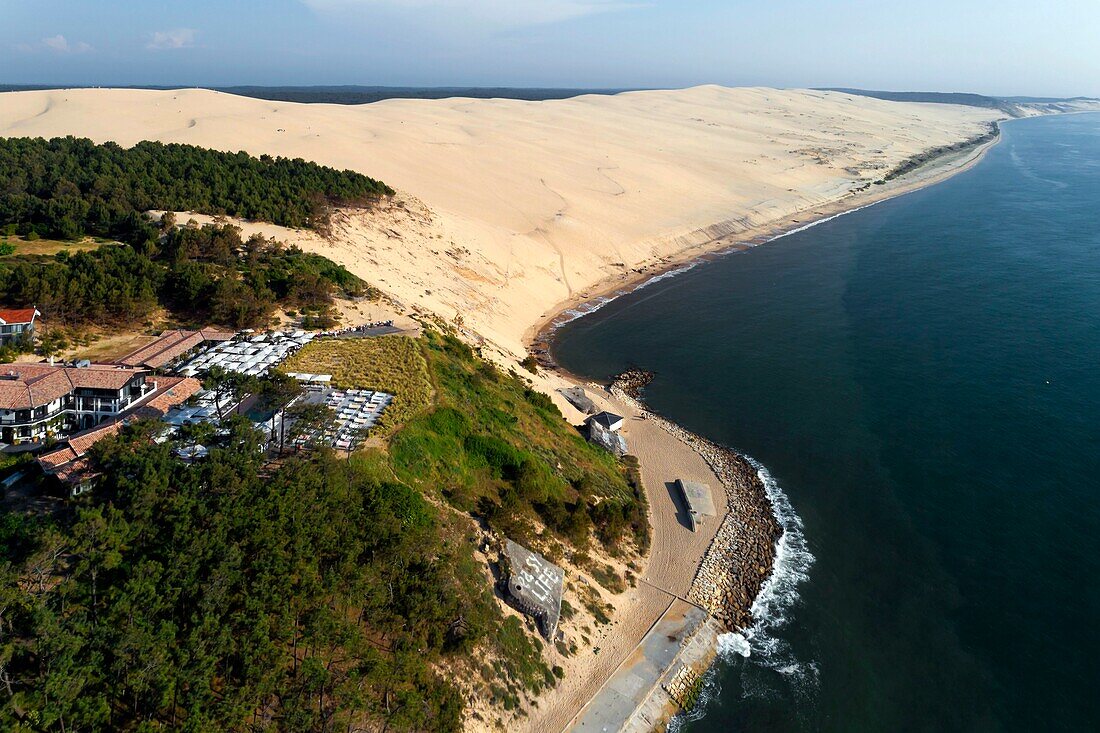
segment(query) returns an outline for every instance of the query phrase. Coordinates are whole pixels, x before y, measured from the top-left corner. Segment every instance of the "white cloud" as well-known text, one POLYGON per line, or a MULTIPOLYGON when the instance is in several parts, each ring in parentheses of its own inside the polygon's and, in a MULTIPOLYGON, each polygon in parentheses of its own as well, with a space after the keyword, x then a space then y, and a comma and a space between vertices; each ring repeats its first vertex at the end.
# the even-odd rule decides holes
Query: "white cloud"
POLYGON ((594 14, 637 7, 639 3, 616 0, 301 0, 304 4, 318 12, 345 11, 374 6, 402 9, 431 11, 444 10, 456 12, 494 25, 517 26, 551 23, 594 14))
MULTIPOLYGON (((88 43, 81 41, 70 43, 64 35, 59 34, 52 37, 46 38, 41 41, 40 48, 61 54, 78 53, 83 53, 93 49, 88 43)), ((20 49, 27 50, 33 50, 33 47, 24 46, 20 49)))
POLYGON ((146 48, 152 50, 172 50, 193 47, 196 35, 196 30, 188 28, 181 28, 164 31, 157 31, 152 33, 146 48))

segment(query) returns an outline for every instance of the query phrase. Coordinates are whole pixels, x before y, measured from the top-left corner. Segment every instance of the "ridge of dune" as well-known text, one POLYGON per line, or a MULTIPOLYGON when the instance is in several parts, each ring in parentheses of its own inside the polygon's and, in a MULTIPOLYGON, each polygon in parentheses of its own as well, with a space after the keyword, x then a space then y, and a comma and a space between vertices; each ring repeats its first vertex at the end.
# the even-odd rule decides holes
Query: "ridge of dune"
POLYGON ((950 105, 892 102, 834 92, 705 86, 681 90, 643 91, 531 102, 503 99, 386 100, 359 106, 273 102, 200 89, 170 90, 77 89, 0 93, 0 136, 81 136, 128 145, 147 139, 302 158, 371 175, 399 190, 399 195, 371 212, 342 212, 328 242, 309 232, 277 234, 339 261, 410 308, 422 308, 448 320, 455 318, 508 353, 521 354, 534 326, 564 302, 586 296, 599 284, 625 279, 638 269, 670 262, 687 251, 766 228, 844 200, 910 156, 979 135, 999 111, 950 105))
MULTIPOLYGON (((273 102, 199 89, 171 91, 93 89, 0 93, 0 136, 81 136, 128 145, 147 139, 294 157, 363 172, 399 190, 371 210, 337 211, 330 238, 262 223, 240 222, 245 235, 260 232, 326 255, 380 288, 407 309, 430 312, 489 342, 484 355, 513 360, 523 353, 536 326, 561 307, 679 260, 896 193, 960 167, 960 158, 909 181, 873 184, 910 156, 981 135, 999 111, 948 105, 890 102, 836 92, 705 86, 682 90, 644 91, 532 102, 502 99, 387 100, 359 106, 273 102)), ((565 678, 538 700, 501 718, 517 731, 556 733, 571 726, 587 707, 599 706, 605 683, 639 655, 639 646, 687 593, 719 525, 696 532, 683 529, 671 493, 651 490, 683 477, 718 486, 722 481, 697 447, 657 420, 641 419, 642 407, 607 395, 593 395, 601 406, 628 417, 624 430, 639 461, 650 504, 653 545, 636 587, 604 599, 613 609, 611 623, 598 627, 579 654, 560 659, 565 678)), ((585 418, 554 391, 571 383, 559 372, 542 370, 530 381, 553 398, 572 424, 585 418)), ((469 730, 493 730, 486 700, 473 700, 487 719, 466 718, 469 730)), ((635 687, 658 682, 637 677, 635 687)))

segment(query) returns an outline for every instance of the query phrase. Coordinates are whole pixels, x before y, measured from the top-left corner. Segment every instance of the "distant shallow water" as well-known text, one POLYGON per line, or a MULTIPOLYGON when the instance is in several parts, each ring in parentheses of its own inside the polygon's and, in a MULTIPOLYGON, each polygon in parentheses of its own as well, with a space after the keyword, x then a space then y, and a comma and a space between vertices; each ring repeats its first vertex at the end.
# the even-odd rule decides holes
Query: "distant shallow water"
POLYGON ((761 461, 802 525, 801 569, 759 631, 746 634, 751 656, 741 657, 735 637, 713 675, 701 719, 681 722, 681 731, 966 730, 1100 729, 1100 635, 1094 623, 1100 615, 1100 237, 1100 114, 1017 120, 1004 125, 1004 139, 978 166, 944 183, 792 234, 768 245, 710 261, 608 303, 558 330, 553 355, 568 371, 603 380, 631 365, 657 373, 645 396, 650 407, 698 433, 761 461))

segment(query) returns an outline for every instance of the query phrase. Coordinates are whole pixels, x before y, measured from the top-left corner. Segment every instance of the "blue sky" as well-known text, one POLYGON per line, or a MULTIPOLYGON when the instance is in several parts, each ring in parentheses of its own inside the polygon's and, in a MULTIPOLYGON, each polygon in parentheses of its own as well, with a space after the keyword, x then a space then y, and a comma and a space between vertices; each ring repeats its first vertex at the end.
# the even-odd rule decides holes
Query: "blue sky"
POLYGON ((450 86, 674 87, 705 83, 782 86, 843 86, 903 90, 972 91, 991 94, 1100 95, 1100 0, 680 0, 264 0, 161 2, 143 0, 0 0, 0 82, 111 85, 134 84, 340 84, 450 86))

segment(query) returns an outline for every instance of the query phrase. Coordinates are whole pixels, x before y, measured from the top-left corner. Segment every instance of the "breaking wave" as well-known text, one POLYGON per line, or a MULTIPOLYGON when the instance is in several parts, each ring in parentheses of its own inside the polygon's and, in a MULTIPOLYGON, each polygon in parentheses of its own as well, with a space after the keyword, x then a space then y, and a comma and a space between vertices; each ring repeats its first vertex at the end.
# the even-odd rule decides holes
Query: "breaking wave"
POLYGON ((591 314, 597 311, 607 304, 616 299, 623 292, 618 292, 607 296, 601 296, 591 301, 587 301, 569 309, 563 311, 558 317, 554 319, 551 326, 551 330, 556 330, 577 319, 591 314))
MULTIPOLYGON (((757 471, 783 532, 777 546, 772 572, 752 605, 753 626, 740 633, 726 633, 718 638, 717 655, 725 665, 737 663, 752 665, 778 674, 800 696, 812 696, 818 687, 819 667, 815 660, 800 660, 793 649, 779 634, 789 621, 793 610, 800 599, 799 588, 809 577, 809 571, 815 559, 808 546, 803 530, 803 524, 786 495, 765 467, 745 454, 746 459, 757 471)), ((685 723, 703 718, 710 702, 721 695, 721 665, 712 665, 706 674, 698 703, 692 711, 674 717, 668 729, 672 733, 681 730, 685 723)), ((745 674, 741 676, 744 697, 770 697, 778 692, 764 680, 749 679, 745 674)))
MULTIPOLYGON (((807 692, 817 687, 818 669, 816 662, 799 660, 791 646, 777 633, 789 622, 791 612, 800 600, 799 588, 809 578, 809 571, 815 559, 809 548, 803 530, 803 524, 786 495, 765 467, 750 457, 744 456, 758 472, 783 533, 777 544, 776 556, 771 576, 765 583, 751 607, 754 625, 739 635, 750 650, 752 663, 779 673, 796 689, 807 692)), ((726 641, 727 648, 736 649, 739 645, 726 641)), ((746 694, 753 694, 752 690, 746 688, 746 694)))
POLYGON ((858 207, 842 211, 838 213, 812 221, 798 227, 784 231, 767 239, 765 243, 769 243, 782 238, 805 231, 816 226, 832 221, 839 218, 871 207, 887 199, 879 200, 858 207))
POLYGON ((642 289, 650 285, 686 272, 691 270, 699 264, 699 260, 692 260, 685 264, 658 274, 642 282, 633 289, 638 290, 642 289))
POLYGON ((550 327, 552 331, 560 328, 573 321, 596 312, 609 303, 622 296, 635 291, 640 290, 652 284, 686 272, 692 269, 697 265, 699 261, 692 261, 686 264, 653 276, 629 289, 619 290, 608 295, 600 296, 589 301, 583 302, 572 308, 565 310, 554 319, 550 327))

